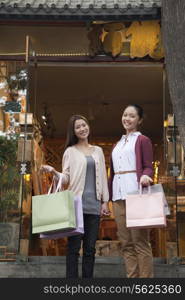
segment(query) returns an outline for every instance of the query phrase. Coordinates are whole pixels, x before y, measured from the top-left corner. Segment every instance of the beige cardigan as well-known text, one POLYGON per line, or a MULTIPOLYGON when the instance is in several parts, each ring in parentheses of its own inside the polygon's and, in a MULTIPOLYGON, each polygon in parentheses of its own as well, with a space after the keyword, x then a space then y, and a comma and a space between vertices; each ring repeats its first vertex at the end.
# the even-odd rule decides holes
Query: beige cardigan
MULTIPOLYGON (((73 191, 77 195, 82 196, 85 184, 86 170, 87 162, 84 154, 74 146, 70 146, 65 150, 62 161, 62 170, 63 180, 64 184, 69 184, 68 189, 73 191)), ((98 146, 94 146, 94 150, 92 156, 95 162, 96 176, 96 187, 97 199, 103 202, 107 202, 109 200, 109 196, 106 170, 105 161, 104 155, 102 149, 98 146)))

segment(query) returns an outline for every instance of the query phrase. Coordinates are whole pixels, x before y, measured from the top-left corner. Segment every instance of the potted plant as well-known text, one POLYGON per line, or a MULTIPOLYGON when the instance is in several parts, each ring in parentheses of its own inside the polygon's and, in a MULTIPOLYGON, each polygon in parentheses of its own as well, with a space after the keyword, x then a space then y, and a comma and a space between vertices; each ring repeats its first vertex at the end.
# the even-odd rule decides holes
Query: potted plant
POLYGON ((19 216, 18 209, 20 193, 20 176, 16 165, 17 151, 17 138, 11 138, 5 135, 6 136, 0 136, 0 246, 7 246, 9 251, 15 252, 18 248, 19 230, 19 216))

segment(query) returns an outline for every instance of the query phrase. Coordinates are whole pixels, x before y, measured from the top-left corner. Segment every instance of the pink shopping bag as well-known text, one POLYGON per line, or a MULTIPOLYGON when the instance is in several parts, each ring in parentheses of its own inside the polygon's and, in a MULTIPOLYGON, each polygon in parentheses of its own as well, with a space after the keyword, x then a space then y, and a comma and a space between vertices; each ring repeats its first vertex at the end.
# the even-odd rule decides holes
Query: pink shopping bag
POLYGON ((152 227, 160 228, 166 226, 166 215, 169 214, 167 203, 163 189, 161 184, 157 184, 143 189, 140 185, 140 190, 134 193, 127 195, 126 200, 126 226, 129 228, 154 228, 152 227))

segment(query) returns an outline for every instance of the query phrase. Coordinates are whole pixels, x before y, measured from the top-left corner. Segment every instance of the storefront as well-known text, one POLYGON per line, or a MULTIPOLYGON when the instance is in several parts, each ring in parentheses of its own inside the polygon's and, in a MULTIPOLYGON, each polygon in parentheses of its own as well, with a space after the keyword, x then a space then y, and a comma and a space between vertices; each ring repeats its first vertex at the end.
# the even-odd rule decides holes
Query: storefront
MULTIPOLYGON (((47 192, 48 176, 41 178, 39 171, 40 164, 45 162, 61 170, 61 161, 65 137, 67 120, 74 112, 84 115, 89 119, 92 130, 92 143, 98 144, 103 148, 106 159, 107 171, 109 175, 109 156, 113 143, 122 136, 121 116, 124 106, 130 103, 137 103, 143 106, 146 115, 142 129, 142 133, 151 137, 154 149, 154 181, 163 185, 170 209, 168 225, 165 229, 152 229, 151 240, 154 256, 166 258, 169 262, 173 257, 184 257, 184 211, 185 207, 184 174, 184 154, 176 125, 169 92, 165 69, 165 59, 161 40, 160 15, 160 1, 153 1, 140 5, 142 1, 135 1, 135 5, 119 3, 111 8, 105 5, 98 8, 91 6, 74 8, 66 5, 58 8, 50 2, 48 7, 40 2, 39 9, 30 2, 22 12, 18 3, 7 12, 7 5, 1 6, 1 33, 2 41, 0 49, 1 69, 1 89, 0 126, 2 149, 2 170, 10 170, 2 178, 6 183, 1 188, 1 260, 15 260, 16 254, 35 256, 49 255, 60 256, 65 255, 66 239, 43 241, 38 236, 31 234, 31 196, 47 192), (13 26, 8 20, 17 11, 13 26), (9 235, 6 234, 5 227, 8 227, 9 235), (6 152, 12 147, 11 153, 6 152)), ((111 217, 102 219, 97 248, 97 256, 120 256, 120 247, 116 234, 113 212, 111 217)))

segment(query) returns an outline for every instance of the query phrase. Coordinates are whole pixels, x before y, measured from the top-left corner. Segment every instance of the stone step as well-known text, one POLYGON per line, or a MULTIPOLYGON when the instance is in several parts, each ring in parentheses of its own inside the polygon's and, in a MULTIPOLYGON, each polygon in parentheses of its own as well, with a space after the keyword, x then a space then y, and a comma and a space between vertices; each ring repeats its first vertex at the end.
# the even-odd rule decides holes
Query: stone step
MULTIPOLYGON (((14 262, 0 262, 0 278, 65 278, 65 256, 30 256, 28 257, 17 257, 17 260, 14 262)), ((126 278, 125 271, 124 263, 122 257, 96 257, 95 263, 94 276, 96 278, 126 278)), ((154 258, 154 274, 155 278, 181 278, 185 277, 185 265, 179 264, 178 261, 173 261, 173 263, 166 263, 166 258, 154 258)), ((81 277, 81 257, 79 260, 79 274, 81 277)))

